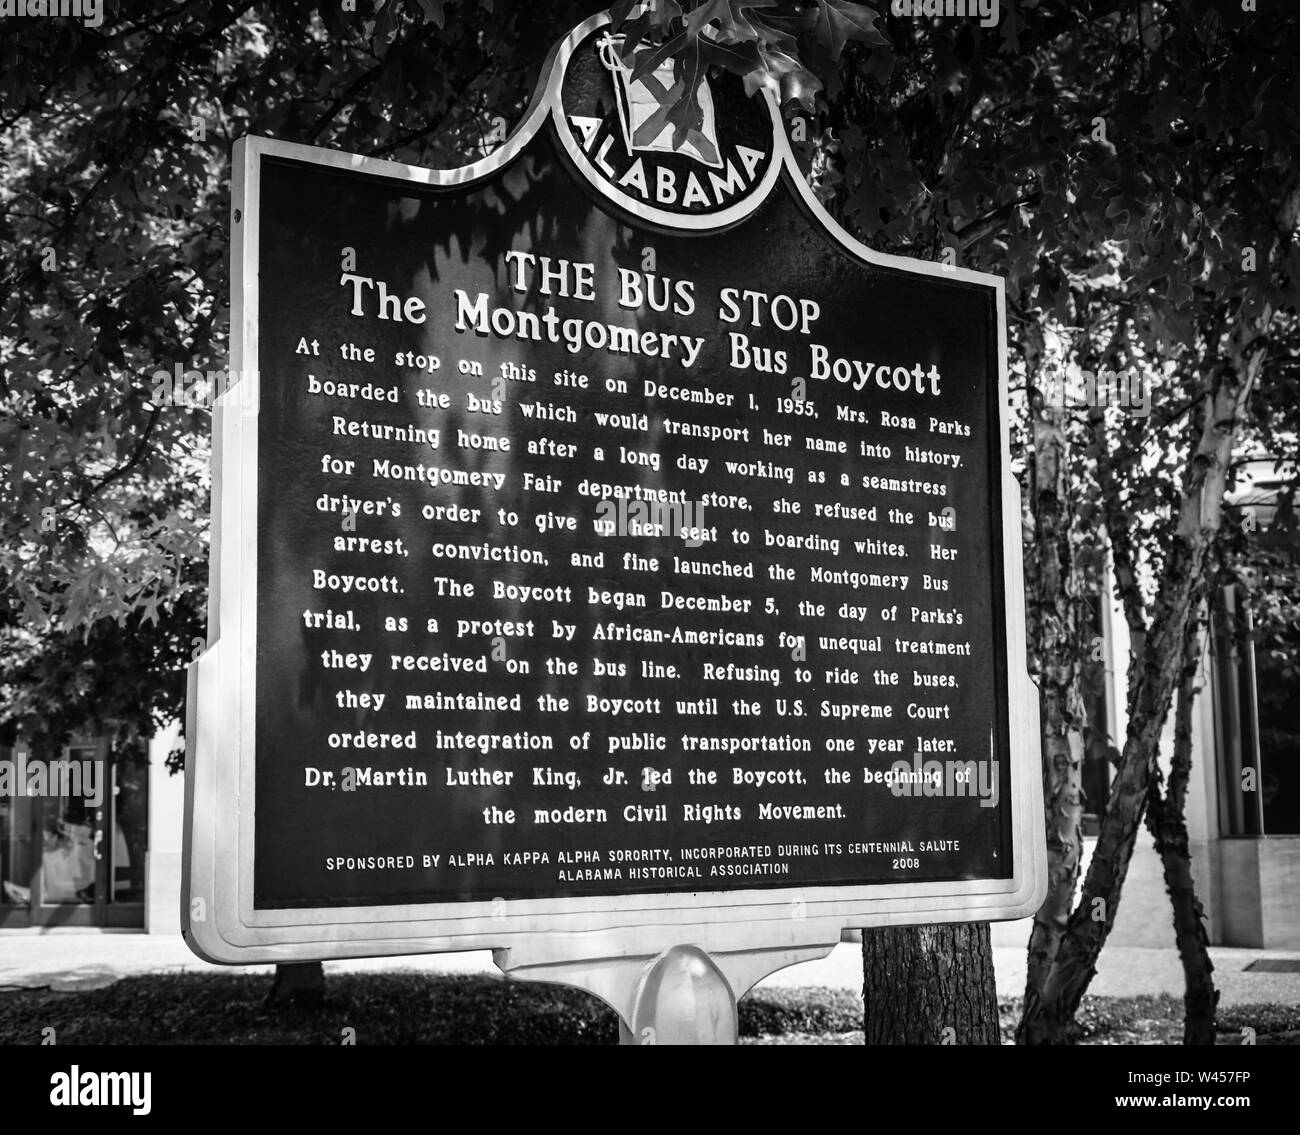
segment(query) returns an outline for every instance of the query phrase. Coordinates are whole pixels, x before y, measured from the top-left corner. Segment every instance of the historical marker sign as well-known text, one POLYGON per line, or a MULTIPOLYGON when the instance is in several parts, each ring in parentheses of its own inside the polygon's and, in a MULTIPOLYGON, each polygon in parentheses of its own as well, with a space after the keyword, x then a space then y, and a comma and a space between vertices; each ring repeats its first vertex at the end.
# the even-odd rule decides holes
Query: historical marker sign
POLYGON ((561 44, 526 120, 494 155, 446 173, 250 137, 236 148, 233 296, 236 384, 216 413, 212 649, 195 665, 186 879, 187 938, 213 960, 248 961, 494 947, 598 937, 603 951, 652 953, 683 941, 714 949, 833 940, 841 927, 1025 915, 1041 898, 1043 852, 1036 713, 1024 666, 1017 489, 1009 471, 1002 283, 994 277, 871 253, 837 228, 806 189, 776 109, 724 75, 701 83, 702 126, 676 148, 658 102, 671 76, 633 77, 599 17, 561 44))

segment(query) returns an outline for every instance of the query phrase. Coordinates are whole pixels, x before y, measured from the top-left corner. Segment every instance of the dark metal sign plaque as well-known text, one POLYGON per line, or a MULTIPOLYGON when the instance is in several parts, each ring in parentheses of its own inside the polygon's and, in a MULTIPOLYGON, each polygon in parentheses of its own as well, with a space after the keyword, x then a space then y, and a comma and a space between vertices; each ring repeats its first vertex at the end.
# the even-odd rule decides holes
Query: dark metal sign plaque
POLYGON ((558 47, 527 117, 497 151, 465 169, 438 172, 254 137, 236 147, 232 289, 236 382, 215 414, 212 647, 193 668, 186 854, 187 939, 205 957, 232 962, 515 946, 536 936, 596 935, 614 952, 693 941, 708 949, 833 940, 841 929, 888 923, 1023 916, 1040 901, 1043 844, 1035 701, 1025 670, 1017 489, 1008 468, 1004 301, 997 277, 872 253, 835 226, 806 187, 775 105, 722 75, 700 82, 701 126, 679 139, 662 111, 672 68, 637 76, 598 16, 558 47))

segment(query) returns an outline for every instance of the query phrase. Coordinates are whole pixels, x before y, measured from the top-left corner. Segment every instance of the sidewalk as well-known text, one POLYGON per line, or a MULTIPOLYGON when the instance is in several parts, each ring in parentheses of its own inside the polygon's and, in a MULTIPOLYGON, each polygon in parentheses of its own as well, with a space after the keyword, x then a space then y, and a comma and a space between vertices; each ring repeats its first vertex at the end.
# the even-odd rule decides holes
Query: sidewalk
MULTIPOLYGON (((67 992, 104 987, 125 976, 154 972, 236 972, 236 968, 212 966, 193 956, 179 936, 120 931, 61 929, 57 931, 21 930, 0 932, 0 992, 24 988, 46 988, 67 992)), ((1300 1004, 1300 953, 1215 947, 1211 951, 1222 1005, 1249 1003, 1300 1004), (1294 962, 1293 972, 1246 972, 1247 967, 1260 959, 1294 962)), ((1181 997, 1183 987, 1180 963, 1173 949, 1107 946, 1103 951, 1089 993, 1112 996, 1166 993, 1181 997)), ((843 943, 823 960, 792 967, 766 978, 760 986, 816 985, 858 990, 861 984, 861 948, 843 943)), ((408 956, 325 963, 327 973, 420 969, 431 972, 498 973, 487 951, 469 953, 408 956)), ((1023 947, 995 946, 993 950, 999 996, 1019 996, 1024 992, 1025 954, 1023 947)), ((270 973, 272 966, 239 967, 249 972, 270 973)))

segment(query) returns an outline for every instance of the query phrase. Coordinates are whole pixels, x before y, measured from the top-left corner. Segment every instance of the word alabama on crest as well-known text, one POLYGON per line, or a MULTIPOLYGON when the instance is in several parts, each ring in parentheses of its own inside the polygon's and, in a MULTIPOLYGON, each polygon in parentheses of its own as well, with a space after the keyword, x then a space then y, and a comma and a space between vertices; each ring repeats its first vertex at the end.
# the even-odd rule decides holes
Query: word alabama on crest
POLYGON ((764 100, 747 97, 739 80, 729 74, 701 75, 692 95, 701 121, 679 138, 667 115, 684 81, 675 77, 671 58, 634 78, 640 49, 624 57, 623 38, 600 29, 578 44, 567 62, 562 89, 563 120, 571 131, 579 168, 603 193, 634 212, 679 224, 697 218, 718 221, 759 192, 774 163, 774 124, 764 100))

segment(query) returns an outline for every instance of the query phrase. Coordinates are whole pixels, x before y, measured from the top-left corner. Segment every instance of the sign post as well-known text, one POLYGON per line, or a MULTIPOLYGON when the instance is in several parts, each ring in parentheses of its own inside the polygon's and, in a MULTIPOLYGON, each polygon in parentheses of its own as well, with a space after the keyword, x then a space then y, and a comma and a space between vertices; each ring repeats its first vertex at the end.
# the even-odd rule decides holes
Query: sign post
POLYGON ((234 382, 215 407, 210 647, 191 669, 183 925, 191 948, 210 960, 237 964, 491 948, 505 973, 584 986, 615 1006, 632 1041, 735 1041, 735 1000, 770 971, 827 953, 853 927, 1024 917, 1046 889, 1035 692, 1025 672, 1018 490, 1008 466, 1004 290, 998 277, 870 252, 834 224, 805 185, 776 105, 724 74, 700 80, 701 127, 676 140, 661 108, 672 66, 637 77, 602 14, 557 45, 527 115, 497 151, 460 170, 436 171, 250 136, 235 148, 232 251, 234 382))

